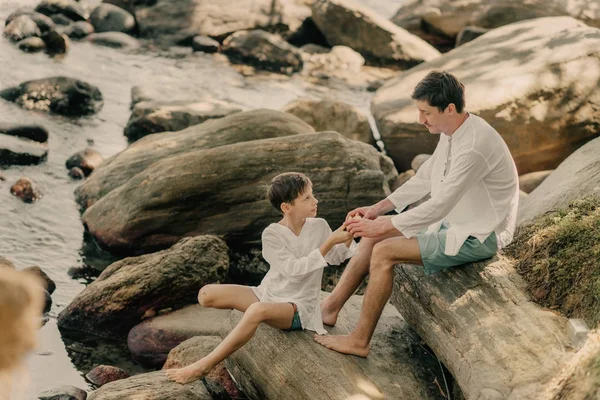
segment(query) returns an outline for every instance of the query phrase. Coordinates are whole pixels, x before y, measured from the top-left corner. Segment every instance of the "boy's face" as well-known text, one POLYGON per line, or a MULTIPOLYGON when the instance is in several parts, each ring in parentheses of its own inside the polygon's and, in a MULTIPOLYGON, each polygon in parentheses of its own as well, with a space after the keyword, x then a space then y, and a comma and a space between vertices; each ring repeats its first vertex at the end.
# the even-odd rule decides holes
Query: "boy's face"
POLYGON ((286 203, 288 207, 284 208, 284 213, 294 217, 303 218, 315 217, 317 214, 317 208, 318 200, 314 197, 312 187, 308 186, 291 204, 286 203))

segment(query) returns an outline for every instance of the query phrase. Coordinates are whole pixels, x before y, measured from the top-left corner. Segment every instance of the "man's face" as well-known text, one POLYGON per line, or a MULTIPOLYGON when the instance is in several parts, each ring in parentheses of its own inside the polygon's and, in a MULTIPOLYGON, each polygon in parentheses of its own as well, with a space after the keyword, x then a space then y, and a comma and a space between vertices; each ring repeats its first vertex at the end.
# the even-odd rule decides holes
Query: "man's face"
POLYGON ((427 101, 417 100, 416 102, 419 113, 419 122, 425 126, 431 134, 439 134, 445 132, 448 125, 449 111, 450 105, 443 113, 436 107, 431 106, 427 101))

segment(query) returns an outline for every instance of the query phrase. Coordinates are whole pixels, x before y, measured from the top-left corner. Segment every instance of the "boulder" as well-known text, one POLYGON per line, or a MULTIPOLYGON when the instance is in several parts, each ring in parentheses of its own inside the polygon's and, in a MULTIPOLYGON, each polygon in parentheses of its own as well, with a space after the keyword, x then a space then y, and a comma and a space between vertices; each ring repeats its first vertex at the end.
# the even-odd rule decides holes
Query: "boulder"
POLYGON ((97 45, 115 48, 136 48, 140 46, 140 42, 133 37, 125 33, 121 32, 102 32, 100 33, 95 33, 88 35, 86 39, 92 43, 97 45))
POLYGON ((0 165, 25 165, 38 164, 46 160, 49 151, 48 142, 48 131, 41 126, 29 125, 0 124, 0 165))
POLYGON ((46 50, 46 45, 43 39, 39 37, 29 37, 18 42, 17 45, 19 49, 25 52, 31 52, 29 53, 44 51, 46 50))
POLYGON ((86 379, 97 387, 101 387, 108 383, 123 379, 129 378, 130 376, 128 373, 120 368, 108 365, 98 365, 85 375, 86 379))
POLYGON ((56 287, 55 283, 40 267, 36 266, 33 266, 22 269, 22 271, 32 274, 39 278, 40 281, 44 283, 44 287, 50 295, 55 291, 56 287))
POLYGON ((501 255, 491 259, 440 272, 430 276, 425 275, 422 267, 409 265, 396 266, 393 292, 391 302, 452 374, 467 399, 540 399, 539 394, 574 353, 569 347, 566 332, 566 318, 533 303, 528 296, 525 283, 509 260, 501 255))
POLYGON ((325 37, 316 25, 311 17, 307 17, 297 31, 294 32, 286 37, 286 41, 291 44, 297 47, 302 47, 306 45, 321 46, 330 47, 325 37))
POLYGON ((545 171, 541 171, 533 172, 519 176, 519 186, 520 190, 528 194, 530 193, 540 185, 554 170, 547 170, 545 171))
POLYGON ((90 22, 93 26, 96 32, 119 32, 130 33, 135 27, 135 19, 133 15, 127 11, 121 8, 111 4, 101 4, 95 8, 90 15, 90 22))
POLYGON ((66 53, 68 51, 70 42, 68 36, 55 30, 51 30, 42 36, 45 43, 47 53, 51 56, 61 55, 66 53))
POLYGON ((371 109, 388 153, 400 171, 410 168, 410 161, 419 153, 432 153, 439 139, 438 135, 431 135, 418 121, 418 112, 411 95, 417 83, 432 70, 446 70, 456 75, 466 87, 467 110, 482 117, 502 135, 512 153, 520 174, 554 168, 572 152, 597 135, 600 118, 596 105, 600 100, 600 92, 591 89, 600 79, 600 31, 570 17, 555 17, 530 20, 501 27, 433 61, 421 65, 401 74, 379 89, 372 101, 371 109), (491 67, 495 70, 493 76, 487 73, 491 67))
POLYGON ((564 161, 534 190, 527 197, 519 206, 518 221, 520 225, 531 222, 534 218, 552 210, 565 207, 574 200, 593 195, 600 197, 600 164, 598 156, 600 152, 600 137, 591 141, 579 149, 564 161))
POLYGON ((230 310, 221 310, 203 307, 197 304, 188 306, 182 309, 144 321, 130 330, 127 341, 129 349, 135 361, 147 366, 160 367, 164 364, 170 351, 184 341, 195 336, 218 336, 224 324, 228 321, 230 310))
POLYGON ((74 0, 42 0, 34 10, 44 15, 51 16, 57 14, 61 14, 69 19, 73 21, 84 21, 87 19, 88 15, 82 5, 74 0))
MULTIPOLYGON (((376 328, 371 344, 371 351, 367 359, 339 354, 320 345, 313 340, 314 331, 285 332, 262 324, 252 339, 225 361, 229 371, 244 393, 251 399, 384 399, 430 399, 439 398, 439 390, 431 384, 436 378, 434 374, 440 370, 436 359, 426 355, 425 349, 419 346, 419 339, 393 307, 387 304, 376 328)), ((362 302, 362 296, 352 296, 340 314, 335 328, 329 330, 334 334, 346 334, 356 326, 362 302)), ((228 334, 241 318, 242 313, 233 310, 228 334)))
POLYGON ((87 333, 99 336, 110 337, 126 335, 132 327, 140 323, 142 319, 154 316, 158 311, 168 308, 176 309, 196 302, 198 290, 206 284, 220 282, 225 279, 229 265, 228 250, 223 241, 213 236, 198 236, 182 239, 170 249, 142 256, 126 258, 107 267, 94 282, 87 286, 59 315, 58 324, 64 333, 87 333))
POLYGON ((340 101, 329 99, 319 101, 305 98, 296 100, 286 105, 282 110, 283 111, 294 115, 306 122, 318 131, 335 131, 340 133, 349 139, 358 140, 367 143, 374 143, 374 141, 367 116, 355 107, 340 101))
POLYGON ((66 168, 70 170, 74 168, 78 168, 81 169, 85 176, 89 176, 97 167, 103 163, 104 159, 101 154, 97 151, 91 148, 85 148, 87 149, 78 152, 71 156, 66 162, 66 168))
POLYGON ((6 26, 16 18, 24 15, 27 16, 36 23, 42 34, 46 32, 55 28, 54 22, 47 16, 35 11, 33 8, 25 7, 21 7, 12 13, 7 17, 5 21, 6 26))
POLYGON ((54 389, 46 390, 38 394, 37 399, 40 400, 86 400, 87 396, 87 392, 79 388, 72 386, 68 385, 64 385, 54 389))
POLYGON ((152 251, 170 246, 185 235, 210 233, 223 236, 233 248, 258 242, 262 229, 280 217, 265 198, 265 184, 277 174, 288 171, 301 171, 309 175, 320 198, 319 214, 333 226, 339 226, 344 220, 347 210, 366 204, 372 204, 389 194, 389 185, 397 174, 390 160, 370 145, 347 139, 335 132, 322 132, 317 135, 309 134, 239 143, 205 150, 189 151, 154 163, 102 198, 84 212, 82 219, 99 244, 112 252, 127 254, 152 251), (184 174, 179 166, 185 166, 184 174))
POLYGON ((194 51, 198 51, 208 53, 215 53, 219 51, 220 47, 220 43, 217 41, 207 36, 195 36, 192 41, 192 47, 194 51))
MULTIPOLYGON (((176 347, 169 353, 168 358, 163 367, 163 370, 175 368, 181 368, 191 364, 209 354, 221 341, 221 337, 217 336, 196 336, 187 340, 176 347)), ((204 379, 208 391, 217 399, 233 399, 240 398, 242 395, 236 386, 234 381, 225 367, 225 363, 221 362, 214 367, 204 379)), ((229 314, 224 321, 229 325, 229 314)))
POLYGON ((0 90, 0 97, 6 100, 14 102, 22 107, 27 109, 51 112, 68 116, 79 116, 97 113, 101 108, 103 104, 103 98, 100 90, 96 87, 85 82, 71 78, 58 76, 28 81, 23 83, 18 86, 0 90))
POLYGON ((252 31, 239 31, 229 36, 223 43, 222 52, 228 56, 233 62, 251 65, 259 69, 290 75, 301 70, 303 66, 302 58, 299 50, 288 43, 278 36, 261 30, 254 30, 252 31))
POLYGON ((456 48, 467 43, 481 36, 489 31, 489 29, 471 26, 466 26, 459 32, 456 38, 456 48))
POLYGON ((234 113, 242 111, 241 109, 229 103, 217 100, 208 100, 206 101, 146 101, 138 102, 134 107, 124 132, 125 136, 131 141, 135 141, 146 135, 159 132, 170 131, 179 131, 191 126, 196 125, 211 119, 221 118, 234 113))
POLYGON ((25 203, 32 203, 38 200, 42 197, 42 193, 38 190, 36 186, 29 178, 23 177, 18 180, 10 189, 11 194, 22 199, 25 203))
POLYGON ((106 0, 103 2, 114 4, 133 13, 137 22, 140 36, 155 39, 160 43, 170 45, 190 42, 195 36, 202 35, 220 39, 224 38, 234 32, 244 30, 263 29, 285 33, 296 31, 304 19, 310 15, 310 8, 301 0, 283 0, 275 2, 271 0, 238 0, 233 8, 229 2, 217 1, 180 1, 160 0, 148 2, 140 2, 129 0, 106 0))
POLYGON ((38 26, 28 15, 22 15, 15 18, 4 28, 3 35, 9 39, 14 42, 18 42, 24 39, 31 37, 41 37, 41 32, 38 26))
POLYGON ((211 396, 204 385, 201 381, 197 381, 184 385, 179 384, 169 380, 163 371, 157 371, 155 372, 141 374, 128 378, 109 383, 103 386, 89 395, 87 400, 193 400, 213 400, 211 396))
POLYGON ((495 0, 491 1, 473 0, 466 2, 459 2, 448 0, 406 0, 392 19, 395 24, 424 39, 430 41, 442 40, 446 38, 453 40, 465 27, 470 26, 492 29, 523 20, 555 16, 569 16, 580 19, 588 25, 600 28, 600 10, 593 1, 533 0, 524 2, 515 0, 495 0))
POLYGON ((371 65, 384 66, 401 69, 407 69, 425 61, 429 61, 439 57, 440 53, 426 42, 387 20, 368 8, 353 0, 316 0, 312 7, 313 14, 312 18, 319 29, 324 35, 330 45, 345 45, 357 51, 364 56, 366 61, 371 65))
POLYGON ((76 199, 82 208, 86 209, 114 189, 124 184, 130 179, 147 168, 155 162, 192 151, 217 147, 234 143, 313 132, 313 128, 296 117, 285 113, 268 110, 261 109, 253 111, 238 113, 219 119, 208 121, 177 132, 170 132, 147 136, 136 142, 120 153, 105 161, 85 183, 76 190, 76 199))

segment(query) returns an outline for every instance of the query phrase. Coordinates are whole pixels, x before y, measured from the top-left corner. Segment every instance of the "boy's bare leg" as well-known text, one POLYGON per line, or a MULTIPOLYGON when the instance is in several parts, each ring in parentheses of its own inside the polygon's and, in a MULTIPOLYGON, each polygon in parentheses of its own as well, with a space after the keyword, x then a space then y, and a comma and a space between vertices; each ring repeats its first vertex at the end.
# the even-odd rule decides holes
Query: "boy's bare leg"
MULTIPOLYGON (((399 231, 394 231, 377 238, 363 238, 359 244, 358 252, 350 261, 346 267, 338 283, 331 294, 321 302, 321 310, 323 323, 330 326, 334 326, 337 320, 338 315, 344 305, 353 294, 368 274, 371 256, 374 246, 383 240, 394 237, 403 236, 399 231)), ((391 216, 378 217, 381 218, 391 218, 391 216)))
POLYGON ((249 287, 241 285, 219 284, 210 284, 202 287, 199 292, 198 297, 199 304, 205 307, 209 307, 221 309, 235 309, 244 313, 250 305, 259 301, 259 300, 254 293, 249 287))
POLYGON ((294 307, 289 303, 273 303, 257 302, 249 306, 241 320, 238 324, 222 342, 208 355, 196 362, 184 368, 166 370, 165 372, 168 378, 176 382, 183 384, 191 382, 205 376, 213 367, 236 351, 251 339, 254 335, 260 323, 264 322, 273 327, 280 329, 287 329, 291 327, 294 314, 294 307))
POLYGON ((385 239, 374 247, 371 260, 370 275, 370 280, 364 297, 359 320, 355 329, 348 335, 314 336, 315 341, 328 348, 341 353, 366 357, 370 349, 370 342, 377 323, 385 306, 391 295, 393 286, 394 265, 398 263, 408 263, 422 265, 422 261, 418 242, 416 238, 407 239, 403 237, 385 239))

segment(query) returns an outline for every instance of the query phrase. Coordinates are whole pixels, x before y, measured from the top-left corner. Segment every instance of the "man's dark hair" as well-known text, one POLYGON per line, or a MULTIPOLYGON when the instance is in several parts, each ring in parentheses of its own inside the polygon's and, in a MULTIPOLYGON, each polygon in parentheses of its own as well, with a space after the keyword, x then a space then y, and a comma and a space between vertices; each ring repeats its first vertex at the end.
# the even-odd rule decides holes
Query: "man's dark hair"
POLYGON ((437 108, 442 112, 452 103, 454 104, 458 113, 462 113, 465 104, 464 95, 464 86, 453 74, 443 71, 432 71, 417 84, 412 94, 413 100, 427 101, 429 105, 437 108))
POLYGON ((274 179, 273 177, 267 192, 267 197, 274 208, 280 213, 282 213, 281 204, 286 203, 293 204, 294 200, 308 188, 312 186, 312 183, 308 177, 302 173, 292 172, 277 175, 274 179))

